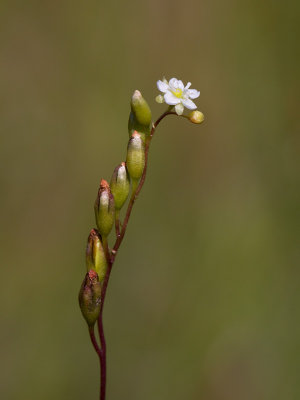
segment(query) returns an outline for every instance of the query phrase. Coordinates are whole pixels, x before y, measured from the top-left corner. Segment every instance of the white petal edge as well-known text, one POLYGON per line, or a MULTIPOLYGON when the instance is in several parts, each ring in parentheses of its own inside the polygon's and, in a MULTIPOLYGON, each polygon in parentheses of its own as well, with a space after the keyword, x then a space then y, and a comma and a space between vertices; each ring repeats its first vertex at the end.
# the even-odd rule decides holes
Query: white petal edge
POLYGON ((182 81, 180 80, 178 80, 178 88, 181 88, 179 89, 184 90, 184 85, 182 81))
POLYGON ((189 99, 182 99, 182 103, 184 106, 185 107, 191 110, 197 109, 197 107, 193 101, 189 99))
POLYGON ((184 106, 180 103, 175 106, 175 110, 177 114, 178 115, 182 115, 184 110, 184 106))
POLYGON ((188 90, 191 85, 191 82, 188 82, 185 88, 185 90, 188 90))
POLYGON ((170 87, 177 89, 178 87, 178 80, 175 78, 171 78, 169 82, 170 87))
POLYGON ((166 103, 170 105, 175 105, 179 103, 180 103, 181 100, 175 96, 169 91, 168 92, 164 94, 164 98, 166 103))
POLYGON ((160 80, 157 81, 157 86, 158 90, 162 91, 160 92, 166 93, 169 87, 168 84, 160 80))
POLYGON ((188 97, 192 98, 190 99, 195 99, 199 97, 200 95, 200 91, 198 91, 194 89, 188 89, 187 91, 188 97))

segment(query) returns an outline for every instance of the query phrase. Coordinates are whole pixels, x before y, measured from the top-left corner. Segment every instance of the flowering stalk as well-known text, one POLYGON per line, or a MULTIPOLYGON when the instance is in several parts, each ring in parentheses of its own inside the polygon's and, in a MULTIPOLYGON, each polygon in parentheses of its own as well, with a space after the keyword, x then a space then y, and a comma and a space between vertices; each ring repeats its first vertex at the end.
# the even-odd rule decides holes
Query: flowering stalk
POLYGON ((181 116, 187 118, 194 123, 200 123, 204 120, 202 112, 194 111, 188 115, 183 115, 183 106, 193 110, 197 107, 190 99, 198 97, 200 92, 190 89, 190 83, 184 87, 183 83, 173 78, 169 83, 165 80, 157 82, 158 89, 164 93, 164 97, 158 95, 157 102, 166 102, 170 107, 152 124, 151 119, 151 110, 139 91, 135 91, 132 97, 128 129, 130 137, 128 145, 126 163, 122 163, 115 168, 110 185, 102 179, 95 204, 95 215, 98 231, 93 229, 89 236, 86 256, 88 272, 80 292, 79 299, 82 312, 88 324, 90 339, 100 361, 100 400, 105 400, 106 392, 106 343, 103 322, 103 312, 107 289, 112 268, 120 246, 124 238, 134 204, 145 182, 148 164, 148 156, 151 142, 157 127, 164 118, 169 115, 181 116), (114 222, 115 224, 116 239, 113 248, 109 249, 107 240, 112 228, 114 222), (120 211, 129 195, 130 179, 131 181, 131 194, 123 222, 120 222, 120 211), (97 319, 100 346, 95 336, 94 326, 97 319))

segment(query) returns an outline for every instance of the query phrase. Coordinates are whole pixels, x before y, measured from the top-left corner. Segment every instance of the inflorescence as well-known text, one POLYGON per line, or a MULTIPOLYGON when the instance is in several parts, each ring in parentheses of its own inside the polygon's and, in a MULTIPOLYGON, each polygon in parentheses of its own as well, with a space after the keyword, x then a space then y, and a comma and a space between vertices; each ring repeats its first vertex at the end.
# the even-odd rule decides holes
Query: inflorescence
POLYGON ((195 124, 200 124, 205 118, 192 100, 200 96, 200 92, 194 89, 190 89, 190 81, 185 87, 182 81, 172 77, 169 82, 165 79, 157 81, 157 88, 163 93, 156 97, 156 102, 168 104, 168 108, 153 124, 151 109, 146 101, 137 89, 133 94, 131 100, 131 110, 128 123, 129 142, 127 148, 126 162, 122 162, 115 168, 111 178, 110 185, 105 179, 101 180, 94 207, 96 227, 92 229, 88 238, 86 250, 86 264, 87 272, 81 286, 79 294, 79 302, 82 313, 88 325, 91 341, 99 357, 101 374, 100 400, 105 400, 106 376, 106 345, 103 326, 103 308, 106 292, 111 270, 119 248, 123 240, 134 203, 144 183, 147 169, 149 147, 157 125, 168 115, 177 115, 188 119, 195 124), (110 249, 108 245, 108 238, 115 227, 115 245, 110 249), (129 197, 129 201, 123 222, 120 219, 120 212, 129 197), (94 327, 97 322, 100 345, 95 336, 94 327), (191 111, 184 116, 184 107, 191 111))

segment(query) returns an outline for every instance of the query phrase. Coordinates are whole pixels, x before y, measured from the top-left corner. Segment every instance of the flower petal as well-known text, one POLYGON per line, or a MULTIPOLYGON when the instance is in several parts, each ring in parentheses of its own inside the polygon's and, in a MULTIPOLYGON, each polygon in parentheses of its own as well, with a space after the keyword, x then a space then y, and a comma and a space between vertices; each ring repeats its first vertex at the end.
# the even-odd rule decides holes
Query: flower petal
POLYGON ((178 83, 178 88, 182 90, 184 90, 184 85, 182 81, 180 80, 178 80, 178 81, 177 85, 178 83))
POLYGON ((164 96, 165 102, 170 105, 175 105, 179 103, 180 103, 180 99, 172 94, 170 91, 169 91, 164 94, 164 96))
POLYGON ((189 99, 182 99, 182 101, 181 99, 182 103, 184 106, 185 107, 191 110, 197 109, 197 107, 193 101, 189 99))
POLYGON ((157 86, 158 90, 159 90, 164 93, 169 89, 169 88, 168 84, 160 80, 157 81, 157 86))
POLYGON ((191 87, 191 82, 188 82, 185 88, 185 90, 189 89, 190 85, 191 87))
POLYGON ((182 115, 184 110, 184 106, 180 103, 175 106, 175 110, 177 114, 178 115, 182 115))
POLYGON ((171 78, 169 82, 169 86, 174 89, 177 89, 178 87, 178 80, 175 78, 171 78))
POLYGON ((176 78, 172 78, 168 81, 170 82, 168 83, 173 85, 177 83, 177 79, 176 78))
POLYGON ((188 89, 187 92, 188 97, 192 98, 190 99, 194 99, 198 97, 199 97, 200 93, 201 92, 194 89, 188 89))

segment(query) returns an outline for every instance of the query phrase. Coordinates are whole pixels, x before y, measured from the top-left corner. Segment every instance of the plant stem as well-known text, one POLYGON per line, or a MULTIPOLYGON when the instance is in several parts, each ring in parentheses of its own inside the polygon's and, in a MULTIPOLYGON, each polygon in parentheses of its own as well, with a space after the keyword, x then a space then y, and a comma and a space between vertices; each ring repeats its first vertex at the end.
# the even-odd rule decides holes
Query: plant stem
POLYGON ((150 135, 146 138, 145 153, 145 164, 142 176, 139 182, 134 181, 132 185, 132 192, 122 227, 120 232, 120 228, 119 212, 116 213, 115 227, 116 231, 116 240, 113 248, 111 252, 109 250, 107 238, 102 238, 103 245, 108 265, 102 288, 100 313, 98 319, 98 330, 101 348, 99 348, 94 334, 94 328, 90 333, 91 340, 95 350, 97 352, 100 362, 100 375, 101 379, 100 390, 100 400, 105 400, 106 390, 106 344, 103 323, 103 310, 106 293, 107 288, 113 264, 119 248, 123 240, 131 213, 134 204, 143 186, 145 181, 148 163, 148 156, 150 144, 158 124, 168 115, 177 115, 176 113, 171 111, 170 107, 166 112, 161 115, 153 125, 150 135))
MULTIPOLYGON (((101 304, 100 311, 98 319, 98 330, 100 341, 101 348, 100 357, 100 370, 101 368, 100 374, 101 378, 100 391, 100 400, 105 400, 106 388, 106 342, 104 333, 103 320, 103 310, 107 287, 112 267, 112 263, 111 263, 109 250, 107 245, 107 250, 105 252, 107 257, 108 265, 107 271, 104 280, 102 288, 101 299, 101 304)), ((107 244, 107 240, 106 243, 107 244)))
POLYGON ((95 350, 99 357, 100 359, 101 354, 101 350, 98 345, 95 335, 94 329, 94 325, 93 327, 89 327, 89 332, 91 341, 95 350))
MULTIPOLYGON (((105 371, 105 368, 102 368, 102 362, 103 358, 102 356, 102 352, 98 345, 95 335, 94 328, 94 326, 90 327, 89 328, 89 332, 91 341, 96 352, 98 356, 100 364, 100 397, 101 399, 102 383, 106 381, 106 379, 102 377, 102 371, 105 371)), ((104 389, 104 399, 105 397, 105 387, 104 389)))
POLYGON ((102 313, 101 313, 98 320, 98 325, 100 341, 101 345, 100 366, 100 380, 101 378, 100 385, 100 400, 105 400, 106 390, 106 343, 104 334, 103 323, 103 318, 102 313))
POLYGON ((115 214, 115 227, 116 237, 119 237, 120 233, 120 210, 118 209, 116 209, 115 214))

